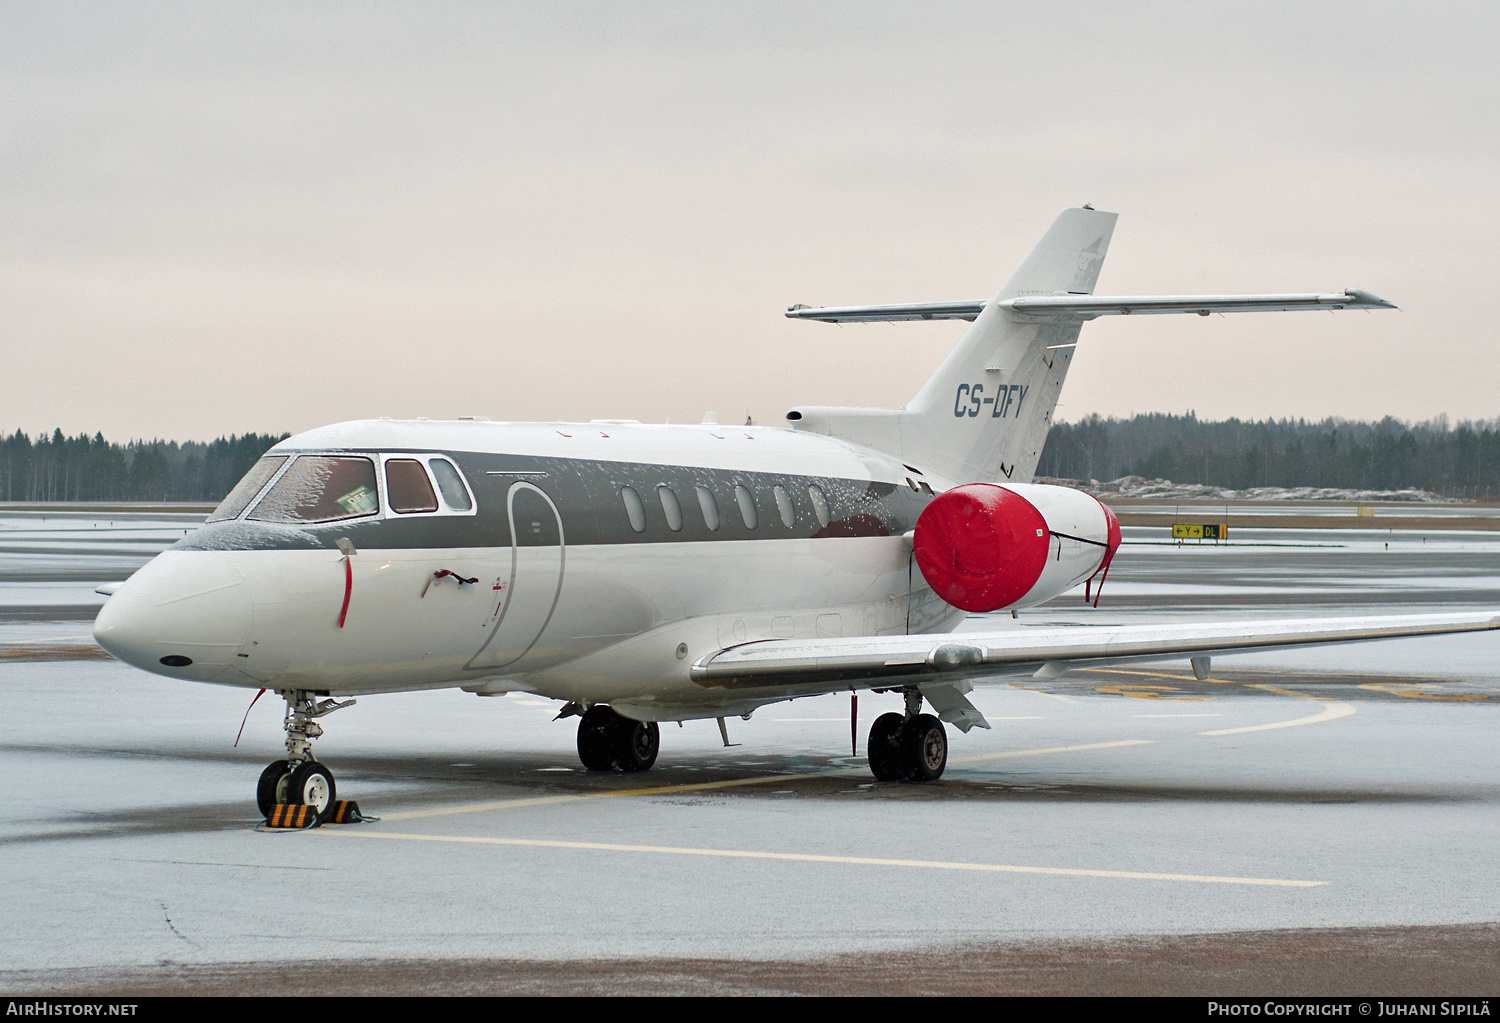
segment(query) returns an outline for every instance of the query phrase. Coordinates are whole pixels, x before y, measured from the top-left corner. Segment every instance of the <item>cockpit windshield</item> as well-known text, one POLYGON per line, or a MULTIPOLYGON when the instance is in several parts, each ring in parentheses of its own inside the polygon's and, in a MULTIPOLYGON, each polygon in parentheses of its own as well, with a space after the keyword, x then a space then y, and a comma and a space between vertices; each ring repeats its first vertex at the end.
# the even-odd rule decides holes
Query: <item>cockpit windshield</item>
POLYGON ((298 458, 249 515, 250 520, 274 522, 325 522, 373 514, 380 510, 374 465, 369 457, 304 455, 298 458))
POLYGON ((215 522, 236 518, 269 480, 286 460, 288 456, 266 456, 258 460, 208 518, 206 522, 215 522))

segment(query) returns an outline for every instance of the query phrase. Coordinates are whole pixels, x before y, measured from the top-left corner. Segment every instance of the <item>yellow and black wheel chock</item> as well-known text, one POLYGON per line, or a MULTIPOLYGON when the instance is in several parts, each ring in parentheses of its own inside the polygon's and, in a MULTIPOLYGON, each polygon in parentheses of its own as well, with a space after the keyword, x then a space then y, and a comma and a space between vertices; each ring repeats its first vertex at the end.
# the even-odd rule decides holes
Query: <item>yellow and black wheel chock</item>
POLYGON ((334 802, 329 815, 325 823, 337 824, 354 823, 379 820, 378 818, 362 815, 356 802, 340 800, 334 802))
POLYGON ((275 829, 304 829, 316 826, 318 822, 317 808, 308 804, 274 804, 266 819, 266 826, 275 829))
MULTIPOLYGON (((317 809, 309 804, 275 804, 266 819, 266 827, 281 830, 289 829, 296 830, 319 826, 317 809)), ((323 824, 344 824, 378 820, 378 818, 361 815, 357 802, 340 800, 333 803, 323 824)))

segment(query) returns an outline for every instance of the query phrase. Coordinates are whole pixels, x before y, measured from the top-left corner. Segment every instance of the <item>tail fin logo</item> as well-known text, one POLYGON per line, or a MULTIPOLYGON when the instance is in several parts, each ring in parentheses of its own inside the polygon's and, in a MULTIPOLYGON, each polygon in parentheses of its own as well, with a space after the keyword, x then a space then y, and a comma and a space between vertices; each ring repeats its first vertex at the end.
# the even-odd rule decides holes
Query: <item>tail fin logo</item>
POLYGON ((997 386, 995 395, 985 396, 985 385, 981 383, 969 384, 958 384, 952 413, 956 418, 978 417, 987 405, 990 409, 988 418, 1019 417, 1030 385, 1011 384, 997 386))

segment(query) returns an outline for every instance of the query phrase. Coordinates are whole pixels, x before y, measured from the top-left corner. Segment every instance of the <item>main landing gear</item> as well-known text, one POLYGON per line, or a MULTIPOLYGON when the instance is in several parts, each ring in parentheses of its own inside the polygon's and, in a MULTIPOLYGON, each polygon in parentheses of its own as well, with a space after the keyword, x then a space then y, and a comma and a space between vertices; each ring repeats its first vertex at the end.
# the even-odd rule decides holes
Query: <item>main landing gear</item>
POLYGON ((906 701, 905 714, 889 713, 880 716, 873 722, 868 739, 868 763, 875 778, 882 781, 930 781, 940 778, 946 766, 948 744, 945 730, 941 721, 933 715, 920 713, 922 696, 915 688, 903 690, 906 701))
POLYGON ((578 731, 577 746, 580 758, 587 769, 593 771, 617 770, 632 772, 647 770, 656 762, 661 737, 656 722, 640 722, 624 717, 605 705, 595 705, 582 713, 578 731))
POLYGON ((284 722, 288 759, 273 761, 262 773, 256 789, 257 806, 262 816, 269 816, 273 806, 278 804, 309 805, 315 807, 320 824, 331 813, 336 796, 336 787, 332 771, 314 759, 310 741, 324 733, 315 719, 352 704, 357 701, 317 700, 314 693, 304 690, 286 690, 277 692, 287 703, 287 714, 284 722))

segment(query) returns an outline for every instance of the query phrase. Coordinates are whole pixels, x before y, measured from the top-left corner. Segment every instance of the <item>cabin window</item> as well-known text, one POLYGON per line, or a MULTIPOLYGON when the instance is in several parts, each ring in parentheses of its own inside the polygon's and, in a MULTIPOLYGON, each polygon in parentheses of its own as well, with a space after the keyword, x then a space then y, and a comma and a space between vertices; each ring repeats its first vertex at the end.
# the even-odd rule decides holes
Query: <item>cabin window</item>
POLYGON ((621 486, 621 494, 630 524, 633 530, 638 533, 644 532, 646 528, 646 520, 644 504, 638 493, 631 486, 621 486))
POLYGON ((706 486, 696 486, 696 493, 705 524, 710 531, 716 531, 720 525, 720 515, 718 505, 714 494, 706 486))
POLYGON ((929 484, 925 481, 919 481, 919 483, 922 493, 931 496, 935 496, 933 491, 929 484))
POLYGON ((368 457, 305 455, 297 458, 254 509, 248 518, 258 521, 304 523, 333 521, 374 514, 379 511, 374 462, 368 457))
POLYGON ((660 485, 658 489, 659 498, 661 502, 668 526, 673 532, 681 531, 683 524, 682 510, 678 499, 674 491, 666 485, 660 485))
POLYGON ((457 469, 448 460, 441 458, 431 458, 429 464, 437 480, 444 502, 452 509, 458 511, 469 511, 472 507, 472 500, 457 469))
POLYGON ((753 496, 749 490, 742 485, 735 485, 735 496, 745 528, 753 530, 757 528, 758 518, 756 506, 753 496))
POLYGON ((776 484, 773 488, 773 494, 781 520, 787 528, 791 528, 795 522, 795 510, 791 499, 785 488, 776 484))
POLYGON ((827 527, 831 520, 831 513, 829 504, 825 494, 819 486, 814 484, 808 486, 808 493, 817 519, 821 527, 827 527))
POLYGON ((392 511, 403 514, 436 511, 438 507, 437 499, 422 463, 415 459, 390 459, 386 463, 387 500, 392 511))
POLYGON ((280 467, 287 461, 288 456, 266 456, 258 460, 208 518, 208 523, 236 518, 248 505, 280 467))

